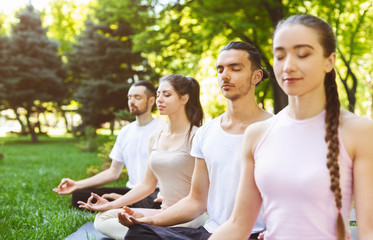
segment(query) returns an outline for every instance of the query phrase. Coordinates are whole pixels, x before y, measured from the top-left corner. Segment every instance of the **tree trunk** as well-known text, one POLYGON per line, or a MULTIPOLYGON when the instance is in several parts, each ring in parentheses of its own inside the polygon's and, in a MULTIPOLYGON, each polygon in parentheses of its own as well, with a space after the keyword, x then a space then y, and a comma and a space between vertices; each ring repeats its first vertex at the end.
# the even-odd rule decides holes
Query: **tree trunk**
POLYGON ((354 91, 352 91, 348 93, 348 101, 349 99, 348 110, 353 113, 354 113, 355 109, 356 102, 356 98, 355 93, 356 95, 356 90, 354 91))
MULTIPOLYGON (((277 83, 277 82, 274 75, 273 68, 268 59, 263 56, 265 55, 261 53, 264 61, 271 75, 271 83, 273 91, 274 108, 274 112, 275 114, 282 110, 288 103, 288 98, 287 96, 280 87, 277 83)), ((271 19, 274 30, 277 25, 278 22, 283 19, 285 15, 284 12, 286 9, 283 5, 282 0, 276 0, 272 1, 263 1, 261 2, 267 10, 271 19)))
POLYGON ((69 122, 66 116, 66 112, 65 111, 61 109, 63 119, 64 119, 65 124, 66 128, 66 132, 70 133, 71 131, 72 133, 72 127, 70 123, 69 125, 69 122))
POLYGON ((25 110, 27 111, 26 114, 27 124, 29 131, 29 132, 31 136, 32 143, 37 143, 38 141, 38 137, 36 133, 35 132, 34 126, 32 124, 30 120, 31 114, 30 115, 30 110, 28 109, 25 110))
POLYGON ((62 118, 64 119, 66 131, 68 133, 72 132, 72 121, 73 123, 72 119, 70 124, 69 122, 66 115, 66 111, 64 110, 59 106, 57 107, 56 107, 59 112, 61 112, 62 118))
POLYGON ((274 113, 276 114, 284 108, 288 104, 288 100, 287 96, 279 86, 276 80, 272 78, 271 80, 272 82, 273 95, 274 103, 274 113))
POLYGON ((46 112, 42 112, 43 117, 45 124, 45 126, 50 127, 53 125, 48 121, 47 115, 46 117, 46 112))
POLYGON ((13 109, 12 107, 12 109, 16 116, 16 118, 19 123, 21 127, 21 133, 22 135, 26 135, 27 133, 25 125, 23 123, 17 110, 18 109, 14 107, 13 109))
POLYGON ((34 125, 34 129, 35 133, 40 134, 38 135, 43 134, 41 127, 40 116, 40 112, 38 112, 37 115, 37 120, 35 124, 34 125), (38 129, 38 132, 36 132, 36 129, 38 129))
POLYGON ((349 62, 347 62, 345 58, 341 52, 339 51, 341 58, 347 68, 347 72, 345 77, 343 79, 341 75, 341 74, 336 67, 336 69, 337 73, 340 78, 343 85, 347 94, 348 99, 349 103, 348 106, 348 110, 353 113, 354 113, 356 102, 356 95, 358 80, 356 76, 352 70, 350 66, 349 62), (352 81, 352 86, 350 87, 349 88, 348 81, 349 77, 351 77, 352 81))
POLYGON ((115 119, 114 119, 110 121, 110 125, 111 135, 114 135, 114 129, 115 123, 115 119))

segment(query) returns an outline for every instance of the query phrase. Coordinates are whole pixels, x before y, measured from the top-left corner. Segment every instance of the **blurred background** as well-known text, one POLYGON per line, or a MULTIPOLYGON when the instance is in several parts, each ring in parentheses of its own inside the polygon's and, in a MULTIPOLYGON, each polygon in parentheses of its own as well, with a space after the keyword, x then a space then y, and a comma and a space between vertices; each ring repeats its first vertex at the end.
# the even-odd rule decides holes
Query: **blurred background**
POLYGON ((217 85, 215 63, 220 50, 228 42, 236 40, 248 42, 256 46, 264 58, 262 64, 272 76, 260 84, 256 91, 257 101, 270 112, 276 113, 288 104, 286 97, 279 88, 273 76, 271 40, 272 32, 278 21, 292 14, 309 13, 320 17, 332 24, 338 40, 337 81, 342 105, 358 115, 372 118, 373 80, 373 0, 314 0, 310 1, 286 0, 96 0, 0 0, 0 135, 15 134, 31 136, 32 142, 37 142, 40 135, 72 133, 76 136, 84 135, 86 128, 112 133, 126 122, 133 120, 127 109, 127 91, 132 83, 139 80, 148 80, 157 83, 161 76, 172 73, 193 76, 200 82, 202 89, 201 97, 207 120, 224 112, 225 101, 217 85))
MULTIPOLYGON (((98 173, 110 166, 111 160, 108 156, 115 141, 116 131, 133 119, 127 108, 127 92, 132 83, 139 80, 147 80, 157 84, 161 76, 172 73, 192 76, 198 80, 201 86, 201 98, 207 121, 225 111, 225 100, 218 87, 216 76, 216 59, 222 47, 231 41, 244 41, 256 46, 263 57, 262 66, 272 75, 256 88, 257 103, 270 112, 276 113, 287 105, 287 99, 274 80, 272 65, 272 32, 278 21, 290 15, 306 13, 318 16, 331 24, 337 36, 338 43, 336 68, 337 72, 337 81, 342 106, 358 115, 372 118, 373 80, 373 0, 170 0, 0 0, 0 226, 0 239, 64 239, 88 221, 94 222, 94 215, 72 208, 69 196, 56 194, 51 190, 57 186, 62 178, 83 179, 98 173)), ((124 168, 120 179, 107 185, 115 187, 123 186, 128 178, 124 168)), ((357 226, 356 220, 350 225, 357 226)))

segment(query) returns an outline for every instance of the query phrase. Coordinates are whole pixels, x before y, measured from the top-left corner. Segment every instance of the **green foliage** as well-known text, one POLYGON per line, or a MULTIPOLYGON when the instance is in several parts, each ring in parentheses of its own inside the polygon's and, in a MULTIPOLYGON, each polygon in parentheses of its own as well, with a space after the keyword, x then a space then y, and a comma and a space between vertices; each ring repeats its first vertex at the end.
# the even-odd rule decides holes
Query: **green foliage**
POLYGON ((358 99, 366 102, 367 98, 363 98, 365 91, 361 91, 362 85, 367 83, 364 80, 371 71, 371 67, 361 63, 366 61, 366 53, 371 52, 373 42, 372 37, 372 30, 371 25, 373 18, 373 2, 364 0, 342 1, 326 1, 321 0, 309 2, 305 6, 306 12, 313 14, 322 18, 331 24, 336 34, 338 43, 337 50, 338 56, 336 68, 339 78, 341 84, 341 88, 344 92, 345 98, 342 104, 354 113, 358 99))
MULTIPOLYGON (((263 65, 272 73, 272 65, 271 32, 278 21, 283 18, 288 6, 277 1, 267 0, 263 1, 251 0, 227 2, 222 0, 215 1, 209 0, 198 1, 191 0, 182 2, 171 2, 165 5, 161 11, 154 18, 154 24, 148 26, 146 30, 134 36, 135 50, 145 52, 155 70, 162 75, 169 73, 180 73, 194 76, 208 71, 201 56, 205 58, 216 58, 221 48, 230 41, 239 40, 248 42, 257 47, 263 58, 263 65)), ((286 97, 279 88, 273 76, 267 81, 271 84, 263 84, 262 87, 272 88, 260 90, 265 98, 273 97, 276 112, 287 104, 286 97)), ((207 115, 215 115, 208 112, 207 115)))
MULTIPOLYGON (((87 175, 89 176, 93 176, 107 169, 111 166, 112 160, 109 156, 112 149, 115 143, 116 138, 113 135, 107 136, 107 138, 104 138, 104 142, 103 140, 101 140, 99 145, 97 140, 96 143, 99 146, 95 149, 97 149, 98 153, 97 154, 98 158, 102 161, 102 163, 99 167, 99 165, 90 165, 86 170, 87 175)), ((124 168, 121 175, 119 179, 122 179, 126 181, 128 180, 127 170, 124 168)))
POLYGON ((272 106, 268 106, 267 110, 273 108, 275 113, 287 104, 286 97, 279 88, 274 78, 272 67, 272 53, 271 42, 272 32, 278 21, 292 14, 309 13, 324 18, 335 28, 338 38, 338 51, 343 61, 337 64, 340 75, 349 104, 353 108, 357 91, 358 79, 365 78, 364 74, 371 72, 371 68, 366 68, 362 71, 357 69, 363 63, 362 58, 367 59, 366 53, 371 52, 372 30, 371 26, 372 16, 372 1, 361 0, 347 1, 297 1, 255 0, 233 1, 228 2, 221 0, 180 1, 172 1, 162 6, 158 4, 159 13, 154 15, 154 24, 148 25, 146 30, 134 36, 135 50, 144 52, 157 72, 161 74, 174 73, 197 75, 209 71, 204 64, 206 58, 216 56, 220 48, 230 41, 237 40, 248 42, 257 47, 263 58, 263 66, 266 66, 272 77, 260 85, 256 92, 258 100, 264 105, 268 105, 268 100, 273 100, 272 106))
POLYGON ((6 102, 6 96, 7 98, 9 89, 6 89, 7 81, 7 79, 9 79, 11 75, 10 70, 11 68, 9 62, 9 55, 10 41, 8 37, 4 35, 0 36, 0 110, 8 109, 9 105, 7 100, 6 102))
POLYGON ((124 120, 130 122, 134 121, 136 118, 135 116, 131 114, 128 110, 124 109, 126 110, 121 110, 117 112, 114 113, 116 117, 122 120, 124 120))
POLYGON ((97 25, 87 20, 85 32, 78 38, 78 43, 73 46, 73 53, 69 55, 69 67, 76 84, 76 90, 74 97, 81 105, 77 112, 82 116, 83 125, 91 125, 97 128, 103 123, 111 121, 115 118, 114 113, 121 109, 127 108, 126 101, 127 92, 132 82, 139 79, 149 79, 149 75, 151 71, 144 58, 138 53, 132 53, 132 44, 129 38, 132 31, 125 22, 120 22, 117 26, 111 27, 104 25, 97 25))
POLYGON ((89 125, 84 127, 84 131, 81 136, 80 136, 76 138, 81 140, 80 141, 77 145, 78 148, 83 152, 94 152, 98 150, 98 148, 105 144, 106 142, 111 141, 111 136, 107 135, 97 135, 95 127, 89 125))
MULTIPOLYGON (((98 158, 102 161, 102 165, 101 166, 93 165, 89 166, 86 171, 88 176, 92 176, 97 174, 100 172, 109 168, 111 164, 112 160, 109 156, 110 153, 115 143, 115 141, 116 137, 112 136, 110 136, 105 143, 101 144, 98 148, 98 155, 97 153, 98 158)), ((126 169, 123 169, 121 175, 119 179, 124 179, 127 181, 128 178, 126 169)))
POLYGON ((46 37, 46 30, 42 28, 41 23, 40 16, 34 11, 32 7, 28 7, 25 11, 21 12, 18 16, 20 22, 13 27, 11 38, 11 65, 15 68, 12 74, 12 79, 9 80, 9 89, 17 90, 17 96, 9 97, 9 101, 16 106, 22 106, 27 109, 31 109, 35 105, 34 101, 47 102, 51 101, 60 102, 63 100, 66 88, 64 86, 64 78, 65 74, 60 56, 57 55, 57 50, 58 44, 46 37))
POLYGON ((84 129, 84 137, 83 135, 84 140, 83 141, 82 139, 78 145, 79 149, 83 152, 93 152, 97 150, 96 135, 96 128, 92 126, 87 125, 84 129))
POLYGON ((151 17, 154 13, 154 5, 152 5, 152 0, 123 0, 119 1, 115 0, 95 0, 96 4, 93 6, 97 19, 101 22, 108 25, 117 25, 121 22, 125 22, 129 24, 130 28, 135 32, 140 32, 144 30, 149 25, 153 24, 153 18, 151 17))
POLYGON ((5 14, 1 13, 0 14, 0 36, 5 34, 5 28, 3 26, 6 18, 5 14))
MULTIPOLYGON (((109 168, 112 162, 112 160, 109 156, 112 149, 115 143, 116 137, 117 136, 111 135, 104 136, 99 134, 96 138, 94 136, 96 132, 93 127, 86 127, 86 135, 85 140, 81 142, 78 146, 82 152, 97 152, 98 159, 100 159, 102 163, 101 165, 94 164, 89 166, 86 170, 87 176, 93 176, 109 168), (87 148, 89 140, 92 147, 91 150, 87 148)), ((119 179, 128 180, 127 170, 124 168, 121 175, 119 179)))
MULTIPOLYGON (((373 92, 372 76, 373 6, 371 0, 333 1, 317 0, 312 1, 244 0, 240 1, 206 0, 167 1, 151 0, 96 0, 82 6, 72 0, 53 0, 50 4, 50 11, 43 12, 43 19, 48 19, 48 33, 41 26, 40 17, 28 8, 19 12, 20 22, 14 25, 13 36, 4 36, 5 31, 1 25, 6 22, 4 15, 0 13, 0 110, 16 107, 15 111, 30 112, 31 127, 38 123, 38 115, 47 110, 44 104, 47 101, 52 104, 50 108, 61 109, 61 105, 68 105, 72 97, 79 102, 79 112, 83 118, 83 124, 98 127, 104 122, 113 121, 115 117, 128 118, 125 112, 120 112, 126 109, 126 93, 131 83, 139 78, 156 82, 160 75, 172 73, 194 76, 201 84, 216 76, 215 63, 220 49, 228 42, 237 40, 246 41, 256 46, 263 57, 262 65, 271 73, 271 77, 256 88, 257 101, 267 109, 276 112, 287 104, 287 98, 279 88, 273 76, 272 61, 272 31, 279 20, 292 14, 307 13, 321 17, 330 23, 337 34, 338 46, 338 55, 336 68, 338 72, 338 83, 343 105, 358 114, 373 115, 372 106, 373 92), (43 68, 46 58, 51 64, 59 61, 52 60, 51 48, 54 53, 59 46, 59 53, 72 53, 63 59, 69 66, 69 74, 67 78, 63 69, 50 72, 43 68), (59 45, 55 42, 47 45, 45 34, 59 41, 59 45), (43 36, 38 46, 36 36, 43 36), (84 25, 88 15, 91 19, 84 25), (63 85, 59 79, 64 79, 63 85)), ((202 88, 202 95, 209 95, 204 104, 205 115, 209 117, 217 115, 224 110, 224 102, 219 97, 219 92, 210 93, 210 88, 202 88)))
POLYGON ((47 103, 52 103, 56 106, 61 105, 66 97, 67 91, 64 81, 66 74, 62 64, 61 58, 57 53, 58 43, 51 40, 46 37, 46 31, 42 26, 40 15, 34 11, 33 6, 29 6, 17 15, 19 22, 13 26, 11 38, 3 37, 0 41, 0 50, 2 65, 0 70, 1 80, 1 85, 0 98, 2 101, 2 109, 10 108, 16 111, 19 107, 24 109, 24 114, 28 127, 28 131, 33 137, 33 142, 37 141, 35 128, 40 129, 40 123, 38 119, 39 114, 46 110, 44 104, 47 103))
POLYGON ((72 0, 54 0, 49 2, 50 10, 50 15, 52 20, 48 27, 48 36, 59 41, 60 45, 60 54, 67 53, 72 51, 72 43, 76 43, 75 37, 80 34, 84 28, 84 22, 87 18, 87 15, 91 13, 91 9, 89 5, 79 4, 72 0))

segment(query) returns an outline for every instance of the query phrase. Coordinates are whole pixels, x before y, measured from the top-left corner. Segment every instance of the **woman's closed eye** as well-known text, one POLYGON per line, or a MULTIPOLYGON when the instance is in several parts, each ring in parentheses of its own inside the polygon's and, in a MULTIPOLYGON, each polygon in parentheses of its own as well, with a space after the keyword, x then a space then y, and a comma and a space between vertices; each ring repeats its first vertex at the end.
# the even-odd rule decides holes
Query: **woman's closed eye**
POLYGON ((298 57, 301 58, 306 58, 311 54, 306 53, 308 54, 298 54, 298 57))
POLYGON ((285 55, 286 54, 275 54, 274 57, 276 60, 280 60, 284 59, 285 55))

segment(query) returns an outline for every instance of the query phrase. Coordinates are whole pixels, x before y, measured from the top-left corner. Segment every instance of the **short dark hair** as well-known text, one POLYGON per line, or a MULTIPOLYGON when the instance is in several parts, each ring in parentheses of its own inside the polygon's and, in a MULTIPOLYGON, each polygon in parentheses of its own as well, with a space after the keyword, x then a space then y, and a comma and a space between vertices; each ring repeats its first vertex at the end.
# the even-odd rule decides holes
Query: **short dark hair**
POLYGON ((233 41, 235 42, 231 42, 224 46, 220 52, 233 49, 236 50, 243 50, 247 52, 249 54, 248 59, 250 60, 251 64, 252 70, 261 69, 263 72, 263 78, 261 79, 265 79, 269 77, 269 73, 264 69, 261 68, 261 57, 257 48, 248 43, 244 42, 233 41))
POLYGON ((144 86, 146 88, 145 93, 149 99, 151 97, 156 97, 156 89, 154 85, 149 81, 142 80, 137 82, 136 82, 131 86, 144 86))

